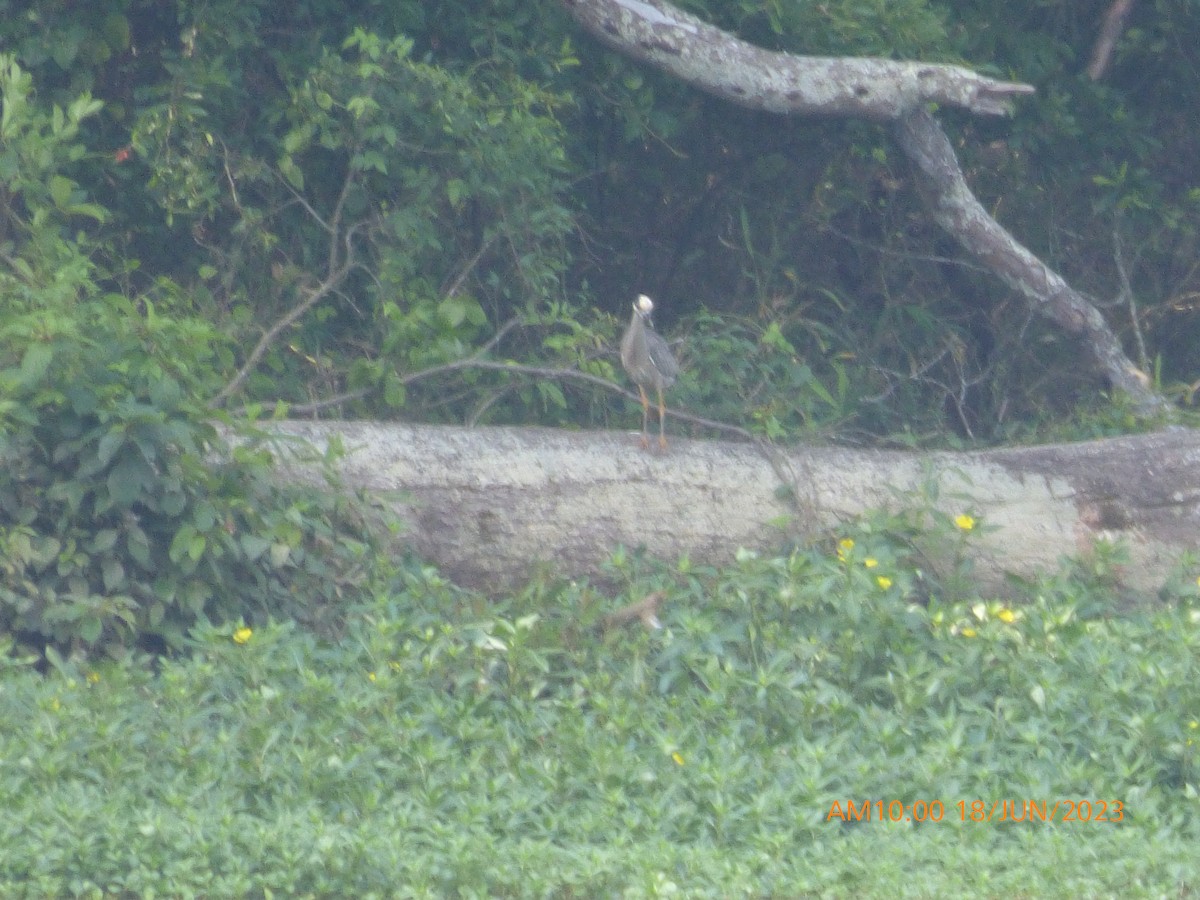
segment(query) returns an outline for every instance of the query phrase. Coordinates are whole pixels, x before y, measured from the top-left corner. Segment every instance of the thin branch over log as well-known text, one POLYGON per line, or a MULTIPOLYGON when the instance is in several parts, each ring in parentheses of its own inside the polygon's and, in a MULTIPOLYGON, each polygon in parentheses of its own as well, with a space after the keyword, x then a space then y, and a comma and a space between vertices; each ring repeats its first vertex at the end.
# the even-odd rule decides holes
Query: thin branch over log
POLYGON ((965 109, 980 115, 1001 115, 1010 112, 1012 98, 1035 92, 1032 86, 986 78, 964 67, 870 58, 809 57, 765 50, 744 42, 694 16, 657 0, 563 0, 563 5, 584 28, 610 47, 656 66, 694 86, 738 104, 771 112, 891 120, 930 102, 965 109))
POLYGON ((342 218, 346 202, 355 183, 353 175, 347 175, 327 223, 302 196, 288 185, 289 189, 310 215, 329 236, 325 278, 321 283, 303 290, 303 297, 299 303, 275 321, 262 335, 241 367, 230 380, 209 402, 210 408, 220 408, 248 379, 277 338, 316 304, 336 294, 349 275, 359 264, 355 261, 353 240, 362 222, 344 228, 342 218))

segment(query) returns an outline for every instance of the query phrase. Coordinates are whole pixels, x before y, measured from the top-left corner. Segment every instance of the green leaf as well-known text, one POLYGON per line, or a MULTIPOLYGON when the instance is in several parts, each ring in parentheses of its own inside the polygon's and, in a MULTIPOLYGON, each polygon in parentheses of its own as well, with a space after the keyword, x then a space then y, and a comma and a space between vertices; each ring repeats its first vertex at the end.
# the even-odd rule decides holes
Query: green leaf
POLYGON ((193 538, 197 536, 194 527, 189 523, 184 523, 177 531, 168 549, 168 557, 172 562, 177 564, 182 561, 190 546, 193 538))
POLYGON ((54 356, 54 351, 49 344, 41 342, 35 342, 28 347, 23 355, 19 371, 18 380, 22 386, 30 387, 42 381, 54 356))
POLYGON ((101 466, 107 466, 126 441, 126 431, 123 425, 118 425, 109 430, 100 440, 97 449, 97 456, 101 466))
POLYGON ((31 548, 35 554, 31 557, 31 561, 37 568, 45 568, 55 561, 62 550, 62 544, 56 537, 46 537, 36 542, 31 542, 31 548))
POLYGON ((104 222, 108 221, 109 213, 105 208, 97 204, 87 203, 76 203, 66 205, 62 207, 62 211, 70 215, 84 216, 92 219, 98 222, 104 222))
POLYGON ((538 381, 537 388, 543 399, 547 404, 561 409, 565 409, 567 405, 564 393, 559 385, 553 382, 547 381, 538 381))
POLYGON ((95 644, 99 639, 102 633, 103 627, 101 619, 97 616, 93 614, 87 616, 79 623, 78 632, 81 638, 88 644, 95 644))
POLYGON ((1029 690, 1030 697, 1039 710, 1044 712, 1046 704, 1046 696, 1044 688, 1041 684, 1036 684, 1029 690))
POLYGON ((151 557, 149 540, 144 531, 139 527, 134 526, 126 533, 125 542, 126 549, 131 557, 144 569, 149 569, 151 565, 151 557))
POLYGON ((187 550, 188 557, 194 562, 198 561, 203 555, 207 546, 207 539, 205 535, 201 534, 194 534, 189 544, 187 550))
POLYGON ((295 163, 290 156, 285 156, 279 162, 279 167, 280 171, 291 186, 299 190, 303 190, 305 183, 304 175, 302 171, 295 163))
POLYGON ((272 546, 270 541, 258 535, 248 533, 240 536, 239 543, 247 559, 252 561, 256 560, 272 546))
POLYGON ((391 407, 401 407, 405 404, 407 397, 407 389, 405 384, 397 377, 390 375, 385 379, 383 397, 386 404, 391 407))
POLYGON ((52 199, 57 207, 61 209, 68 205, 76 186, 72 180, 60 175, 53 175, 49 181, 49 191, 52 199))
POLYGON ((125 570, 119 559, 111 557, 105 557, 101 564, 101 572, 106 592, 112 593, 123 586, 126 580, 125 570))
POLYGON ((116 544, 119 537, 119 533, 117 529, 111 528, 105 528, 96 532, 88 544, 89 552, 96 554, 108 553, 116 544))
POLYGON ((140 497, 144 488, 149 482, 153 474, 143 460, 136 456, 126 456, 117 463, 109 474, 107 484, 110 496, 116 505, 126 507, 130 505, 140 497))
POLYGON ((469 302, 458 297, 448 297, 439 304, 438 311, 443 320, 452 328, 460 326, 466 319, 469 309, 469 302))
POLYGON ((44 654, 47 661, 56 669, 67 676, 74 675, 73 668, 58 652, 52 645, 47 645, 44 649, 44 654))
POLYGON ((388 173, 387 164, 382 154, 373 150, 368 150, 356 155, 352 160, 352 164, 355 169, 363 171, 374 170, 385 175, 388 173))
POLYGON ((182 491, 174 490, 168 490, 161 496, 159 506, 161 512, 165 515, 173 518, 178 516, 185 510, 187 503, 187 497, 182 491))

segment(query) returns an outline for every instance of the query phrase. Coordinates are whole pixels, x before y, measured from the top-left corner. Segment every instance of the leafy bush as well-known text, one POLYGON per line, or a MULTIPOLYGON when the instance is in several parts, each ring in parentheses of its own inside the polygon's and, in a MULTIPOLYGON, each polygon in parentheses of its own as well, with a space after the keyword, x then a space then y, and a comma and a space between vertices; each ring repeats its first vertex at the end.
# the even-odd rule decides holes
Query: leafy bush
POLYGON ((212 335, 207 325, 159 318, 148 305, 142 314, 118 296, 81 302, 72 317, 54 318, 43 311, 13 320, 0 332, 0 343, 11 349, 35 317, 46 331, 25 349, 18 365, 3 371, 5 409, 0 486, 0 630, 21 632, 33 640, 92 647, 154 637, 178 647, 186 628, 203 616, 265 615, 267 611, 310 619, 366 546, 344 534, 328 534, 349 503, 315 493, 285 492, 271 485, 269 457, 246 446, 233 451, 218 435, 206 407, 194 399, 212 335))
POLYGON ((220 439, 204 401, 229 354, 226 344, 211 324, 177 313, 177 290, 164 281, 153 294, 132 299, 99 286, 106 247, 81 232, 69 239, 68 226, 82 216, 95 221, 107 217, 63 171, 84 152, 77 139, 80 125, 98 106, 85 96, 67 109, 43 110, 33 103, 30 79, 11 60, 0 59, 4 138, 0 170, 0 213, 11 238, 3 248, 0 290, 6 308, 0 330, 0 626, 33 642, 95 648, 151 638, 178 647, 187 628, 205 616, 228 617, 273 612, 311 618, 352 579, 365 544, 338 531, 354 519, 347 501, 300 492, 284 493, 270 483, 267 456, 247 446, 233 451, 220 439))
MULTIPOLYGON (((286 91, 272 96, 271 124, 249 145, 231 147, 213 131, 223 79, 194 60, 179 60, 174 77, 188 89, 163 91, 163 102, 142 111, 131 145, 152 170, 151 185, 170 221, 183 218, 202 231, 229 220, 228 234, 197 261, 192 298, 248 349, 245 376, 217 397, 299 401, 344 390, 377 414, 403 406, 430 418, 446 418, 444 391, 429 391, 405 376, 464 356, 505 318, 527 315, 560 298, 572 217, 562 200, 566 185, 558 96, 508 70, 461 72, 414 58, 413 42, 355 28, 338 50, 326 49, 290 76, 286 91), (212 89, 207 94, 191 86, 197 77, 212 89), (287 341, 273 325, 287 323, 287 341)), ((477 398, 494 383, 471 371, 453 395, 477 398)))

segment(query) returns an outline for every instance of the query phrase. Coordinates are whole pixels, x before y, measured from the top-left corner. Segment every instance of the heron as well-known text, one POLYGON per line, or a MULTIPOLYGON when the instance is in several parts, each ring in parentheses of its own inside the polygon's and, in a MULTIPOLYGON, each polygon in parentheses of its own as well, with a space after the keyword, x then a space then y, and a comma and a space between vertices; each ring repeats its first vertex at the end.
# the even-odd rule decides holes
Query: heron
POLYGON ((649 318, 655 305, 648 296, 641 294, 632 305, 633 312, 629 325, 622 338, 620 352, 622 365, 638 388, 643 409, 641 445, 648 448, 647 426, 650 404, 646 389, 653 387, 657 394, 660 428, 659 445, 664 451, 668 445, 665 436, 665 408, 663 392, 673 384, 679 371, 679 366, 666 341, 654 331, 649 318))

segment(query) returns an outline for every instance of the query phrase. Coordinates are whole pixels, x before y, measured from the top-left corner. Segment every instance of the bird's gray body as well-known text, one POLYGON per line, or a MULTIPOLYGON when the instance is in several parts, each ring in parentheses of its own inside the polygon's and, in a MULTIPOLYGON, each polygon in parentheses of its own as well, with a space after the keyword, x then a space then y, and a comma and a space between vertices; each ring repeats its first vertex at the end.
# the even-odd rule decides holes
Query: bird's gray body
POLYGON ((641 294, 633 305, 633 313, 628 327, 623 335, 620 348, 622 365, 638 387, 643 405, 643 418, 642 441, 646 443, 646 430, 649 406, 646 390, 653 389, 657 392, 660 420, 660 446, 666 447, 663 418, 665 413, 663 391, 674 383, 679 371, 679 366, 665 340, 654 331, 650 321, 653 304, 649 297, 641 294))

